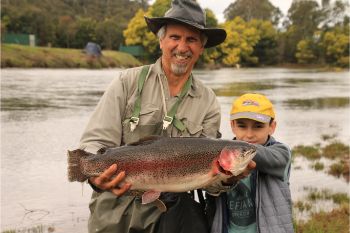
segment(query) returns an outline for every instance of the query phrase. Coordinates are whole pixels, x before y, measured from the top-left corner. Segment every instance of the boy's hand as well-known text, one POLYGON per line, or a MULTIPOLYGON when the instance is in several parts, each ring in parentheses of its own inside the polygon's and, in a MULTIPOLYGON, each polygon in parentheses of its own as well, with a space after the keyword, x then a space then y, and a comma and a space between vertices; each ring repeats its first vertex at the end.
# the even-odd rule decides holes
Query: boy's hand
POLYGON ((255 169, 256 165, 256 163, 252 160, 251 160, 244 171, 240 174, 237 176, 233 176, 227 179, 226 182, 221 182, 224 184, 222 185, 228 186, 232 185, 236 183, 242 179, 247 177, 250 173, 251 171, 255 169))

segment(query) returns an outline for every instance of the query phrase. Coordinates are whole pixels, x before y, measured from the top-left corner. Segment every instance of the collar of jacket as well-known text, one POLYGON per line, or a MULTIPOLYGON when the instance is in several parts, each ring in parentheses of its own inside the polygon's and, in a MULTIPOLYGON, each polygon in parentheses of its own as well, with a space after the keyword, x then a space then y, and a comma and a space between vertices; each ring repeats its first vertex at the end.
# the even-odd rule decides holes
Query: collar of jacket
MULTIPOLYGON (((191 87, 188 93, 188 95, 192 96, 193 97, 201 97, 202 93, 200 91, 199 84, 198 86, 198 81, 194 76, 192 73, 192 82, 191 87)), ((151 65, 151 71, 149 72, 153 72, 157 75, 158 75, 162 78, 166 78, 166 76, 161 66, 161 58, 159 58, 155 63, 152 67, 151 65)))

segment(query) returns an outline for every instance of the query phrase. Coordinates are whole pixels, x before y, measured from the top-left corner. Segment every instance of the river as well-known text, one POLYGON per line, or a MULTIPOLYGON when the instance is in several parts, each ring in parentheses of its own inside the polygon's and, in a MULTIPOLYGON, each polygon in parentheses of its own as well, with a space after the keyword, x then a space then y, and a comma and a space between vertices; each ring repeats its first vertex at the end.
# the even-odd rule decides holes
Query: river
MULTIPOLYGON (((66 153, 68 149, 75 149, 78 145, 81 134, 94 108, 103 92, 120 69, 89 70, 79 69, 1 69, 1 231, 15 229, 19 231, 34 228, 41 228, 42 232, 54 231, 58 233, 65 232, 86 233, 89 213, 88 205, 91 193, 90 186, 67 182, 67 170, 66 153)), ((311 69, 253 68, 255 69, 223 69, 210 71, 196 70, 193 74, 216 91, 222 110, 222 123, 221 130, 223 137, 229 140, 232 136, 229 125, 229 113, 232 100, 237 96, 245 92, 259 92, 267 95, 275 105, 277 116, 277 129, 274 136, 291 147, 298 145, 312 145, 325 142, 321 138, 328 135, 346 144, 350 143, 350 110, 349 106, 350 88, 349 72, 321 72, 311 69)), ((305 196, 305 187, 328 188, 336 192, 348 192, 349 186, 345 180, 330 176, 321 171, 317 172, 310 168, 304 159, 294 161, 290 179, 293 201, 300 200, 305 196)))

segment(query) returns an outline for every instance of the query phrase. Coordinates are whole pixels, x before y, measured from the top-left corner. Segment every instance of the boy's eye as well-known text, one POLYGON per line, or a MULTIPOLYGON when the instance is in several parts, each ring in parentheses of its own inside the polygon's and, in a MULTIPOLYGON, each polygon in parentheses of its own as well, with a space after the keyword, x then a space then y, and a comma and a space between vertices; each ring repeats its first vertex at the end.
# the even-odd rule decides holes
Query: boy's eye
POLYGON ((257 124, 253 127, 258 128, 264 128, 264 124, 257 124))

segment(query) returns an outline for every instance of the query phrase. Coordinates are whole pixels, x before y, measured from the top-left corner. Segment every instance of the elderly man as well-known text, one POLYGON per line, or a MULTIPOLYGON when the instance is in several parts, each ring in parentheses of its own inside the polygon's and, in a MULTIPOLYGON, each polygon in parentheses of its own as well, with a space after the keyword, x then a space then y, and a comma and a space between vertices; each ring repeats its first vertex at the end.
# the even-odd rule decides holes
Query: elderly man
MULTIPOLYGON (((195 1, 187 0, 174 0, 171 7, 166 13, 164 17, 154 18, 144 17, 149 29, 158 36, 162 55, 155 64, 125 70, 116 77, 105 92, 97 106, 82 136, 80 148, 94 153, 101 148, 118 146, 137 141, 148 135, 161 135, 173 137, 198 137, 202 136, 215 138, 219 135, 220 117, 220 107, 212 90, 205 86, 197 79, 191 73, 196 61, 206 48, 218 45, 226 39, 226 32, 222 29, 214 28, 210 29, 205 27, 205 13, 195 1)), ((130 184, 119 185, 127 174, 123 172, 117 172, 117 165, 113 165, 98 177, 90 178, 89 182, 94 190, 90 206, 89 232, 118 232, 122 233, 133 232, 185 232, 192 233, 208 231, 203 215, 203 211, 188 193, 175 194, 167 193, 160 197, 166 204, 168 211, 162 214, 156 206, 150 204, 142 205, 139 198, 133 196, 123 195, 129 189, 130 184)))

